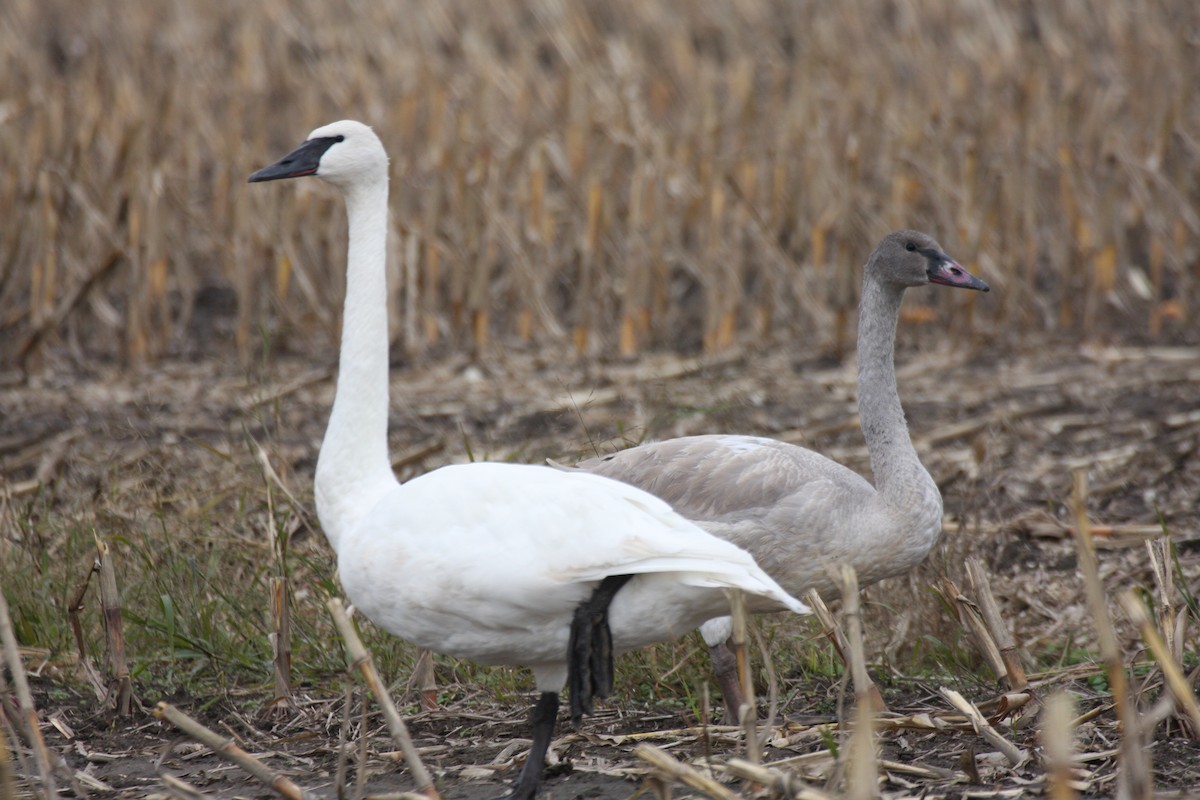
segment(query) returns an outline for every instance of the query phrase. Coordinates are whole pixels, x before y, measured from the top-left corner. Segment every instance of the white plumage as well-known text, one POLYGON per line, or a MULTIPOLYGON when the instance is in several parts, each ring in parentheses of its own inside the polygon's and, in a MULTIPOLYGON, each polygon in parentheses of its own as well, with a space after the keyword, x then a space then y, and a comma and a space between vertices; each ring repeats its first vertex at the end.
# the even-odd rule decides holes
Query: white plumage
POLYGON ((543 696, 534 710, 534 744, 512 796, 527 799, 536 792, 564 680, 573 669, 587 692, 603 695, 612 651, 619 652, 681 635, 710 618, 728 612, 727 589, 743 589, 750 610, 809 610, 781 589, 742 549, 706 533, 651 494, 608 478, 529 465, 482 463, 444 467, 401 485, 392 474, 387 456, 388 371, 385 266, 387 219, 387 157, 378 137, 362 123, 342 121, 316 129, 293 153, 251 176, 251 182, 315 175, 339 187, 346 199, 349 228, 347 286, 336 398, 318 461, 315 490, 319 519, 335 552, 346 594, 368 617, 395 635, 432 650, 491 664, 530 665, 543 696), (570 648, 575 636, 583 645, 583 657, 570 648))
POLYGON ((479 463, 441 468, 386 491, 362 521, 344 536, 338 546, 339 570, 347 594, 369 618, 396 635, 430 649, 488 664, 533 665, 539 689, 558 692, 563 680, 571 615, 606 575, 638 575, 617 594, 609 612, 615 651, 620 652, 683 635, 701 621, 728 612, 728 602, 719 589, 737 587, 764 597, 751 604, 758 610, 779 608, 786 597, 742 549, 709 535, 673 512, 666 503, 634 487, 601 477, 526 465, 479 463))

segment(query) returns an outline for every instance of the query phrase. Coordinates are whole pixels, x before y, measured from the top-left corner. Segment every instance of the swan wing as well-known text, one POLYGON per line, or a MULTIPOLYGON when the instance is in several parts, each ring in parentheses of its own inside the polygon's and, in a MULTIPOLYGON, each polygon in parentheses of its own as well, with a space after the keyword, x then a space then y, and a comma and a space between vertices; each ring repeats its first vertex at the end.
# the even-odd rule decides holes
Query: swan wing
POLYGON ((648 443, 580 463, 577 468, 632 484, 668 501, 675 510, 691 520, 736 522, 738 518, 768 515, 772 509, 788 502, 792 507, 843 501, 848 507, 874 495, 874 489, 862 476, 827 458, 805 448, 765 438, 746 436, 709 435, 686 437, 648 443))
MULTIPOLYGON (((581 472, 567 473, 541 466, 481 463, 443 468, 401 487, 422 497, 423 524, 453 537, 457 547, 490 551, 527 575, 540 575, 542 580, 569 584, 597 581, 608 575, 660 572, 690 573, 679 579, 689 585, 737 588, 767 597, 798 611, 804 609, 757 566, 752 556, 740 548, 711 535, 673 511, 668 502, 629 484, 581 472)), ((478 563, 485 573, 493 574, 485 562, 478 563)))
MULTIPOLYGON (((613 574, 658 575, 648 584, 635 580, 628 595, 639 597, 643 631, 631 635, 631 641, 653 640, 661 627, 663 639, 707 619, 682 601, 697 595, 679 589, 744 589, 754 610, 789 609, 806 614, 808 607, 789 595, 739 547, 714 537, 672 511, 667 503, 632 486, 582 472, 562 472, 548 467, 482 463, 445 467, 394 487, 339 544, 339 570, 349 596, 371 617, 393 633, 438 650, 495 662, 514 661, 536 643, 557 640, 559 631, 601 578, 613 574)), ((709 593, 707 612, 720 613, 721 593, 709 593)))

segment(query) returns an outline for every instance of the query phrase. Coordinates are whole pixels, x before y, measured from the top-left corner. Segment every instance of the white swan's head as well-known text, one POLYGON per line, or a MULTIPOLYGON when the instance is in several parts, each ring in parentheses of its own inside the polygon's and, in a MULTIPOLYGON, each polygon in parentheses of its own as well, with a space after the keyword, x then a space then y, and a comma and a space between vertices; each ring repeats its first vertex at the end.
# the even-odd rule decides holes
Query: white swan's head
POLYGON ((387 180, 387 155, 382 143, 370 127, 354 120, 342 120, 315 129, 300 146, 275 163, 252 174, 248 181, 256 182, 315 175, 343 189, 369 181, 387 180))
POLYGON ((902 230, 891 233, 882 240, 868 260, 866 270, 869 277, 881 282, 906 287, 920 286, 932 283, 984 291, 989 291, 989 286, 985 282, 974 276, 944 252, 938 242, 926 234, 910 230, 902 230))

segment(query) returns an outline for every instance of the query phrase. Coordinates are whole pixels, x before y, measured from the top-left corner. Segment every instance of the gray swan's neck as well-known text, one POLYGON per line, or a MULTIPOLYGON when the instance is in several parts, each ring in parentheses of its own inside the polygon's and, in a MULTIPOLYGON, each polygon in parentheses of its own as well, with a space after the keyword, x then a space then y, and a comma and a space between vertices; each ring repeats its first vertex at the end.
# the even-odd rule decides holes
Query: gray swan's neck
POLYGON ((920 461, 911 440, 897 388, 894 358, 895 341, 903 288, 881 283, 868 277, 864 283, 858 331, 858 402, 861 425, 869 452, 875 486, 882 500, 889 506, 904 504, 915 492, 926 493, 931 486, 936 494, 936 486, 920 461))
POLYGON ((385 489, 395 483, 387 451, 388 391, 388 333, 386 279, 386 252, 388 201, 388 186, 386 177, 356 185, 345 191, 349 233, 346 288, 335 399, 318 460, 315 485, 318 516, 335 551, 341 538, 362 516, 385 489))

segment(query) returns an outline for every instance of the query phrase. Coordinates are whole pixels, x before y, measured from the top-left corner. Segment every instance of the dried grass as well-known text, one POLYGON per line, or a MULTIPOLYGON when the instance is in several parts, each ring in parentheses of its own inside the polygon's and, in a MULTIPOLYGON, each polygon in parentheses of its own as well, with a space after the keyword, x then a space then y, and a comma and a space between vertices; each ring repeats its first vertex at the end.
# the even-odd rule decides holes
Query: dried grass
POLYGON ((243 185, 249 172, 290 147, 310 128, 337 117, 356 116, 378 127, 393 156, 392 327, 406 354, 441 354, 448 341, 485 349, 497 342, 570 343, 581 355, 634 354, 649 348, 720 351, 740 340, 788 340, 839 353, 850 348, 858 275, 868 245, 891 227, 926 228, 998 290, 988 298, 930 297, 909 313, 977 341, 1060 332, 1103 338, 1180 337, 1195 304, 1200 228, 1200 156, 1194 43, 1200 12, 1189 0, 1127 5, 923 2, 913 4, 742 2, 734 3, 547 2, 346 4, 338 2, 193 3, 171 0, 132 10, 112 1, 12 0, 0 13, 0 176, 0 358, 36 368, 50 353, 82 364, 99 357, 135 364, 173 354, 238 353, 247 364, 267 336, 276 348, 331 352, 340 305, 343 221, 332 194, 311 185, 297 193, 255 194, 243 185))
MULTIPOLYGON (((890 791, 957 790, 966 779, 1042 781, 1036 762, 1017 772, 974 751, 977 715, 1003 739, 1036 731, 995 728, 1049 689, 1074 688, 1080 716, 1058 708, 1050 729, 1071 731, 1077 746, 1048 752, 1051 791, 1114 791, 1117 729, 1096 647, 1075 573, 1071 554, 1070 469, 1090 468, 1089 522, 1105 589, 1142 587, 1153 614, 1114 622, 1119 645, 1110 669, 1134 674, 1129 711, 1162 748, 1194 735, 1194 685, 1196 549, 1177 554, 1163 535, 1194 541, 1199 357, 1193 348, 1076 348, 1074 341, 1191 343, 1200 247, 1195 47, 1200 5, 1182 0, 1146 4, 870 3, 500 3, 164 2, 128 9, 114 1, 9 0, 0 18, 0 363, 25 366, 25 385, 2 380, 0 519, 7 591, 22 593, 18 631, 57 648, 47 674, 70 683, 70 633, 97 648, 99 609, 58 608, 95 562, 90 530, 100 530, 121 556, 126 649, 140 687, 187 686, 193 665, 215 683, 265 676, 274 631, 281 679, 288 672, 283 621, 273 625, 265 599, 270 577, 289 576, 297 659, 313 682, 340 673, 321 603, 334 581, 308 512, 311 465, 327 408, 341 296, 344 222, 335 197, 314 182, 277 195, 248 192, 244 177, 329 118, 354 115, 376 125, 393 154, 392 313, 396 352, 412 363, 391 432, 402 475, 479 453, 531 461, 643 437, 735 429, 805 443, 862 472, 868 467, 851 409, 853 371, 816 360, 851 349, 859 268, 871 241, 898 225, 926 228, 997 290, 984 298, 932 292, 905 310, 900 378, 918 446, 947 497, 947 542, 915 577, 869 588, 862 608, 872 668, 886 687, 887 666, 953 675, 974 714, 905 696, 902 714, 874 720, 879 741, 923 737, 926 754, 961 756, 961 766, 879 759, 890 791), (924 588, 945 576, 966 587, 963 563, 985 556, 1004 625, 982 611, 1007 671, 1025 657, 1030 693, 993 696, 959 627, 924 588), (1155 646, 1156 663, 1129 659, 1141 634, 1155 646), (251 587, 247 598, 220 594, 223 584, 251 587)), ((821 744, 836 727, 785 722, 745 777, 800 798, 838 762, 821 744)), ((639 698, 686 704, 687 641, 626 659, 623 675, 639 698)), ((516 679, 481 688, 467 667, 435 663, 464 720, 522 685, 516 679)), ((739 746, 736 730, 675 728, 586 740, 739 746)), ((783 691, 815 683, 789 628, 783 691)), ((404 675, 414 654, 380 641, 377 654, 404 675)), ((22 747, 0 769, 33 780, 22 747)), ((301 691, 291 712, 316 726, 301 691)), ((360 776, 372 746, 361 724, 360 776)), ((470 779, 465 759, 446 773, 470 779)), ((624 761, 605 774, 636 774, 624 761)))

